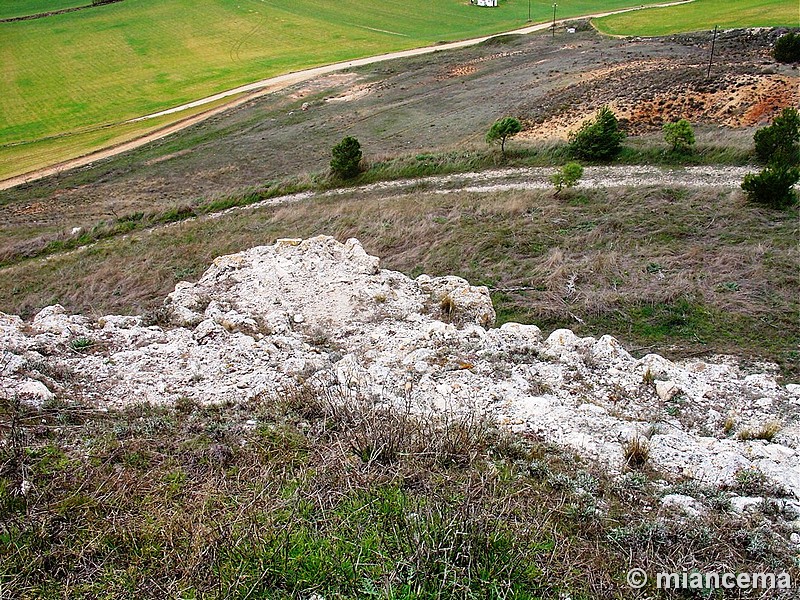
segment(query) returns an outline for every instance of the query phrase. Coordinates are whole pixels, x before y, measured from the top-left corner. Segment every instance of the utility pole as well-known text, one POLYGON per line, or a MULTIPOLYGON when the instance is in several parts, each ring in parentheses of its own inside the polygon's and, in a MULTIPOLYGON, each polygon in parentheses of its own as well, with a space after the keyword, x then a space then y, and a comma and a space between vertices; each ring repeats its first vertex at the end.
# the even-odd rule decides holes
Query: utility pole
POLYGON ((552 34, 553 39, 555 35, 556 23, 556 11, 557 5, 555 2, 553 5, 553 13, 552 34))
POLYGON ((532 18, 531 17, 531 0, 528 0, 528 22, 531 22, 532 18))
POLYGON ((711 68, 714 54, 715 44, 718 29, 718 25, 716 25, 713 34, 712 43, 709 61, 707 73, 707 79, 711 78, 710 77, 711 68))

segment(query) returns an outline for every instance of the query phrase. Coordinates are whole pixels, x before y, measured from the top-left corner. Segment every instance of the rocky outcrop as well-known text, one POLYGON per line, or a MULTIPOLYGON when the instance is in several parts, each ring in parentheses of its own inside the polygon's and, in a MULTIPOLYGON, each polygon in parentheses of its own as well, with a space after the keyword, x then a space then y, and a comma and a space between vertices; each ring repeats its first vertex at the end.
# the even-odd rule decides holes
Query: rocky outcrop
POLYGON ((706 484, 734 485, 742 472, 758 471, 774 488, 800 498, 800 387, 778 385, 775 368, 767 364, 753 373, 729 358, 675 363, 653 353, 636 360, 613 337, 581 338, 568 330, 556 330, 545 338, 536 326, 511 323, 491 329, 495 316, 488 290, 456 277, 410 277, 385 269, 352 238, 343 244, 329 237, 285 241, 217 259, 197 283, 180 283, 165 301, 159 325, 142 317, 110 316, 95 320, 66 314, 59 305, 44 309, 29 323, 0 312, 0 388, 3 394, 39 406, 57 397, 114 406, 132 402, 172 403, 187 397, 203 403, 240 401, 259 394, 276 394, 304 380, 320 386, 356 387, 379 402, 409 401, 421 410, 483 411, 508 427, 571 448, 615 471, 624 470, 626 449, 634 439, 648 450, 647 464, 670 477, 694 479, 706 484))

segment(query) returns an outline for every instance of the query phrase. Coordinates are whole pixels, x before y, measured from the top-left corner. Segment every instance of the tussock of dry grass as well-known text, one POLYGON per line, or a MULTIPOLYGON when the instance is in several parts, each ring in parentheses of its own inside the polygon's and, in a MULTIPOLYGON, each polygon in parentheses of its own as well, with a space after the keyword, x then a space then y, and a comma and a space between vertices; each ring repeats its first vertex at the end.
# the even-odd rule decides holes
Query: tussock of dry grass
MULTIPOLYGON (((479 415, 418 416, 352 390, 324 383, 293 388, 243 405, 199 406, 186 398, 173 407, 137 405, 105 413, 72 402, 54 403, 37 412, 6 401, 0 407, 0 579, 18 597, 96 597, 297 598, 317 593, 332 599, 372 596, 383 598, 563 598, 629 598, 624 573, 634 565, 652 572, 710 568, 720 564, 746 572, 793 568, 787 546, 766 514, 756 513, 744 520, 716 509, 707 518, 692 520, 658 519, 656 489, 641 472, 613 481, 557 449, 500 431, 479 415), (20 494, 23 480, 28 482, 28 494, 20 494)), ((724 507, 728 493, 682 487, 676 492, 689 493, 714 506, 724 507)))
POLYGON ((28 315, 48 304, 61 301, 69 310, 90 313, 140 312, 169 293, 177 280, 197 278, 214 257, 283 238, 330 234, 342 240, 357 236, 368 251, 383 258, 383 266, 412 274, 455 274, 496 289, 527 288, 494 294, 501 320, 524 320, 547 327, 570 326, 585 334, 612 333, 633 343, 677 342, 693 353, 702 349, 751 353, 781 361, 788 369, 797 369, 798 319, 798 212, 776 212, 749 205, 738 191, 727 192, 680 189, 609 190, 574 193, 556 200, 550 192, 449 193, 444 195, 422 191, 391 195, 346 193, 336 197, 273 208, 239 211, 212 219, 202 219, 101 242, 81 251, 0 269, 0 310, 28 315))

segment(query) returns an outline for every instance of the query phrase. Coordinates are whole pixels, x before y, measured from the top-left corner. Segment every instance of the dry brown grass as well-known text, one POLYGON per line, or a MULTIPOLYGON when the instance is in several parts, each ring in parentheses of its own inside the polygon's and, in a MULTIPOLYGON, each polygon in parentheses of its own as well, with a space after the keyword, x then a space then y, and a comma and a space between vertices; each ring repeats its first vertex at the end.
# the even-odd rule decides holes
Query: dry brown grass
MULTIPOLYGON (((723 512, 728 493, 683 486, 674 491, 691 494, 713 507, 704 519, 667 521, 657 516, 659 494, 641 471, 614 481, 570 453, 501 431, 478 415, 419 415, 328 381, 318 380, 240 405, 200 406, 186 398, 173 407, 138 405, 105 413, 73 402, 52 403, 39 412, 13 403, 0 403, 0 578, 20 598, 103 597, 296 598, 318 593, 333 599, 357 597, 372 589, 379 598, 497 597, 578 598, 629 598, 624 573, 634 565, 651 573, 711 569, 719 563, 740 571, 796 570, 773 515, 757 513, 743 519, 723 512), (25 494, 19 493, 23 479, 32 483, 25 494)), ((754 475, 741 480, 751 487, 759 483, 754 475)))
POLYGON ((650 449, 648 439, 637 436, 627 442, 623 447, 623 455, 625 460, 625 464, 628 468, 635 469, 641 469, 645 467, 649 458, 650 449))
POLYGON ((443 195, 421 191, 386 196, 348 192, 334 197, 273 208, 237 211, 214 219, 200 219, 101 242, 81 251, 28 262, 0 270, 0 311, 30 315, 45 305, 58 301, 72 311, 95 313, 140 312, 167 295, 177 280, 197 278, 215 256, 273 242, 277 237, 307 237, 319 234, 359 238, 369 252, 382 257, 384 267, 409 273, 456 274, 495 288, 527 288, 519 292, 496 294, 501 319, 528 320, 549 327, 571 325, 588 334, 611 333, 632 341, 682 340, 693 353, 705 345, 709 350, 750 352, 795 363, 800 331, 796 291, 800 286, 797 211, 774 212, 747 204, 739 192, 655 189, 631 190, 593 190, 556 201, 548 192, 452 193, 443 195))

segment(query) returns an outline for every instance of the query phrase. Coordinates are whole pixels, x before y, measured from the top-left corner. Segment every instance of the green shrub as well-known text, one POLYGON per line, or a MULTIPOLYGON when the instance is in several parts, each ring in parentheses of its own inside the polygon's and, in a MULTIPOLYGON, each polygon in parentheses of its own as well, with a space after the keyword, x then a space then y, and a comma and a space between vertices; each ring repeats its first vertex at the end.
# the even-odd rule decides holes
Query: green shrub
POLYGON ((775 44, 773 51, 773 55, 776 61, 783 63, 789 63, 800 62, 800 32, 789 32, 779 38, 775 44))
POLYGON ((360 164, 362 157, 362 153, 360 144, 356 138, 347 135, 340 143, 333 147, 332 152, 332 158, 330 166, 335 175, 344 179, 353 178, 360 172, 360 164))
POLYGON ((685 119, 681 119, 675 122, 664 124, 663 129, 665 141, 670 145, 673 152, 688 153, 693 150, 695 143, 695 137, 691 123, 685 119))
POLYGON ((763 164, 778 164, 795 165, 800 164, 800 115, 794 107, 787 107, 774 119, 772 124, 757 131, 754 136, 756 155, 763 164))
POLYGON ((594 121, 585 121, 578 131, 569 135, 569 149, 572 156, 580 159, 594 161, 608 161, 614 158, 621 150, 621 143, 626 135, 620 130, 618 120, 608 106, 604 106, 598 112, 594 121))
POLYGON ((766 168, 758 174, 747 174, 741 186, 746 193, 749 200, 778 209, 788 208, 797 202, 797 196, 793 188, 800 178, 800 169, 785 165, 774 165, 766 168))
POLYGON ((486 143, 491 144, 500 141, 501 145, 501 152, 504 156, 504 149, 506 140, 522 131, 522 124, 516 117, 504 117, 493 124, 486 135, 486 143))
POLYGON ((565 165, 551 177, 551 181, 556 189, 556 194, 560 193, 564 187, 569 188, 574 187, 583 174, 583 167, 578 163, 573 162, 565 165))

